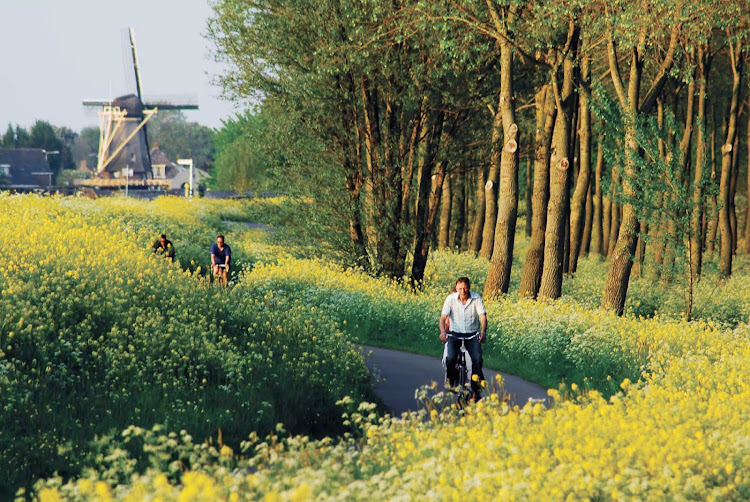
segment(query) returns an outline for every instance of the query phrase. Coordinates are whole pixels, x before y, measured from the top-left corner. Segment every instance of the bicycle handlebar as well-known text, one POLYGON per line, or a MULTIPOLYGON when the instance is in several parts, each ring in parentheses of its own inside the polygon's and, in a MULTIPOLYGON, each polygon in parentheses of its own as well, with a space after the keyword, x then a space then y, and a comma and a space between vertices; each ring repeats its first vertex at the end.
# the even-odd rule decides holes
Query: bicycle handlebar
POLYGON ((481 334, 478 332, 473 335, 469 337, 459 337, 454 334, 450 332, 447 332, 446 335, 448 337, 452 337, 457 339, 466 340, 470 340, 475 338, 479 336, 481 334))

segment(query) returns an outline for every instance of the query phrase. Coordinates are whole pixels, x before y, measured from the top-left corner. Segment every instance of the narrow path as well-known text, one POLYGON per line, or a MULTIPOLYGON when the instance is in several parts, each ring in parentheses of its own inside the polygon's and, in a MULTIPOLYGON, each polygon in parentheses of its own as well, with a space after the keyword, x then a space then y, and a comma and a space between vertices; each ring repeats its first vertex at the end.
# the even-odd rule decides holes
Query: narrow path
MULTIPOLYGON (((406 411, 416 411, 418 407, 415 397, 415 390, 434 381, 441 385, 444 381, 444 372, 440 358, 415 354, 363 345, 361 348, 366 357, 367 366, 378 378, 375 388, 376 393, 383 401, 393 414, 397 416, 406 411)), ((543 387, 524 380, 517 376, 500 373, 505 383, 505 391, 511 395, 511 401, 522 407, 529 399, 548 399, 547 390, 543 387)), ((494 381, 497 371, 484 369, 485 380, 494 381)))

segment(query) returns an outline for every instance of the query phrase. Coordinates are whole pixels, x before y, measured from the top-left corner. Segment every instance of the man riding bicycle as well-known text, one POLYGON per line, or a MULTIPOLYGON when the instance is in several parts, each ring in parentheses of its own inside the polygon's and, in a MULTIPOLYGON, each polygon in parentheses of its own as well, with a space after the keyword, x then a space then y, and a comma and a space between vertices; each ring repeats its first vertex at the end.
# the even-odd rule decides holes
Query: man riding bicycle
POLYGON ((470 280, 466 277, 461 277, 456 280, 455 291, 446 298, 441 312, 440 323, 440 339, 443 343, 447 343, 447 376, 451 386, 456 386, 458 379, 456 368, 456 362, 462 341, 470 356, 472 365, 472 386, 473 396, 475 400, 481 399, 481 383, 484 379, 482 368, 483 363, 481 346, 486 340, 487 317, 485 307, 481 296, 470 290, 470 280), (473 375, 477 375, 476 382, 473 375))
POLYGON ((152 252, 158 255, 163 256, 170 262, 174 261, 175 255, 175 251, 173 243, 169 240, 167 238, 165 234, 161 234, 158 240, 154 241, 152 245, 152 252))
POLYGON ((218 235, 216 243, 212 246, 210 251, 212 263, 213 273, 214 277, 216 277, 220 285, 227 287, 227 277, 230 266, 231 250, 229 245, 225 244, 223 235, 218 235))

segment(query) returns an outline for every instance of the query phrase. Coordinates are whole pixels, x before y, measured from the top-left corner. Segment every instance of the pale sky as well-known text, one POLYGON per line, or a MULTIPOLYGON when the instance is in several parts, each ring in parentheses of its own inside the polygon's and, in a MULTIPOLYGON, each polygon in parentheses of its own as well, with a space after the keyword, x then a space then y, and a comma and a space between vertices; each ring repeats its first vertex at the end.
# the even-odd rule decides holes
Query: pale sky
POLYGON ((200 109, 196 111, 185 110, 186 119, 214 128, 221 127, 221 119, 231 116, 243 107, 220 99, 221 89, 211 84, 212 77, 221 73, 221 68, 211 57, 212 43, 204 38, 207 20, 213 13, 207 0, 0 0, 0 57, 3 69, 0 73, 0 135, 10 122, 29 128, 37 118, 58 126, 67 126, 77 131, 86 126, 99 126, 96 112, 85 111, 81 99, 116 97, 126 93, 121 33, 121 29, 130 26, 134 27, 144 95, 197 95, 200 109))

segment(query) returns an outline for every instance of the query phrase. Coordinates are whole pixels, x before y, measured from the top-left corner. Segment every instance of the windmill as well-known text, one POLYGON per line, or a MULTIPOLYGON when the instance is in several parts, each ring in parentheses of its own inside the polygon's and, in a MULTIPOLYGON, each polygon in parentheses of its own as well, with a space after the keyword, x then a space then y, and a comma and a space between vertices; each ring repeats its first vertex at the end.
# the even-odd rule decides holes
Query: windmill
POLYGON ((193 97, 173 97, 143 98, 141 78, 133 28, 122 29, 123 53, 128 94, 112 99, 83 99, 83 105, 90 107, 102 107, 99 111, 100 135, 97 162, 97 175, 102 178, 118 178, 123 177, 144 180, 153 178, 147 129, 147 122, 160 110, 198 109, 197 100, 193 97))

